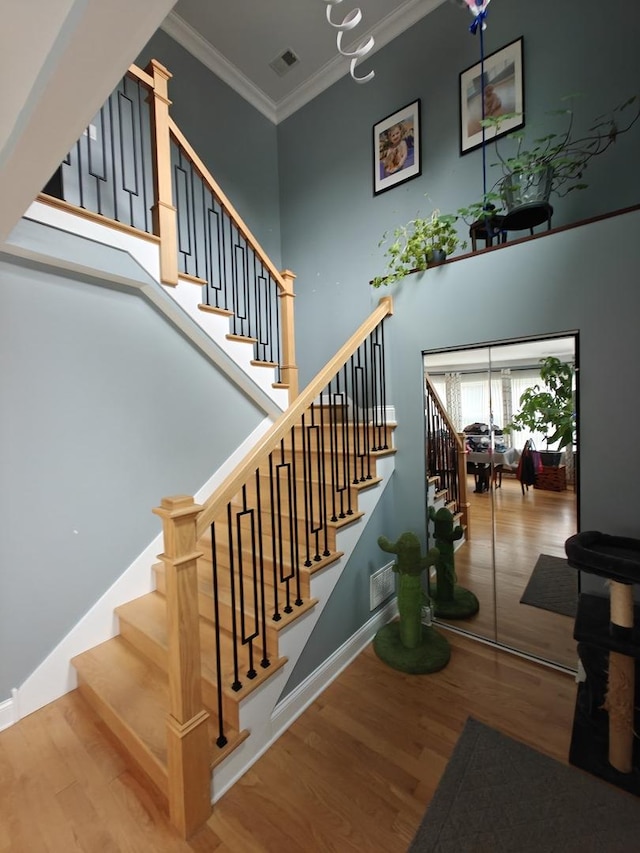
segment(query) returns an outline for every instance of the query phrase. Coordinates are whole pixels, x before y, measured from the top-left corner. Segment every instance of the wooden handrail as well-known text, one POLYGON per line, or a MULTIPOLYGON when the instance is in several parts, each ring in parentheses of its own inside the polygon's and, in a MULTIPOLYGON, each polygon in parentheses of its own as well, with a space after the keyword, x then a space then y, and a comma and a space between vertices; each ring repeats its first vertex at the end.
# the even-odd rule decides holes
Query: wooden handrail
POLYGON ((219 200, 239 231, 276 282, 280 291, 286 291, 286 286, 282 276, 260 245, 229 200, 188 141, 173 119, 169 118, 169 129, 175 140, 188 156, 194 167, 208 187, 219 200))
POLYGON ((268 459, 270 453, 298 422, 310 405, 321 393, 330 381, 376 327, 388 316, 393 314, 392 297, 383 297, 374 311, 307 386, 294 402, 272 426, 248 455, 224 481, 212 496, 205 503, 196 523, 197 537, 201 537, 208 529, 220 510, 230 502, 259 466, 268 459))

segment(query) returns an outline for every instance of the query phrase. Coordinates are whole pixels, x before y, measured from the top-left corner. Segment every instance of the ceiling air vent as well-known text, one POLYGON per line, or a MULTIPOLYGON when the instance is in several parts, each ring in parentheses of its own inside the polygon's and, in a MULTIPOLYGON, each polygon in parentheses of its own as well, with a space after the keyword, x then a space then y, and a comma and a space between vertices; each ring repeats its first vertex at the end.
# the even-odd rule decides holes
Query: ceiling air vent
POLYGON ((291 68, 299 63, 299 59, 292 49, 288 48, 283 51, 273 60, 269 64, 272 69, 280 76, 284 76, 291 68))

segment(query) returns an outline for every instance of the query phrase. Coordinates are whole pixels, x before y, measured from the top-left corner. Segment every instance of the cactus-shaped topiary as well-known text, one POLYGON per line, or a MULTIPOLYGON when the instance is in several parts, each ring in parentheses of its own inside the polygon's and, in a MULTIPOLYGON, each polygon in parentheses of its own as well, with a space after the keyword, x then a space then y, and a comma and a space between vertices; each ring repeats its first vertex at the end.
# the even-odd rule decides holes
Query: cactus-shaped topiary
POLYGON ((429 509, 429 518, 433 521, 435 545, 439 555, 435 564, 437 580, 435 590, 430 585, 432 598, 435 604, 434 611, 436 616, 448 618, 462 618, 475 614, 479 608, 478 599, 473 593, 457 585, 454 558, 454 542, 462 538, 463 530, 459 525, 454 527, 454 517, 450 510, 444 506, 436 511, 432 505, 429 509))
POLYGON ((426 556, 422 556, 420 540, 413 532, 407 531, 394 543, 382 535, 378 539, 378 545, 383 551, 395 554, 397 558, 393 568, 399 576, 399 587, 397 596, 400 619, 400 638, 404 648, 413 649, 419 645, 422 639, 422 624, 421 620, 422 606, 430 601, 422 589, 421 580, 422 571, 435 564, 439 556, 437 548, 432 548, 426 556))

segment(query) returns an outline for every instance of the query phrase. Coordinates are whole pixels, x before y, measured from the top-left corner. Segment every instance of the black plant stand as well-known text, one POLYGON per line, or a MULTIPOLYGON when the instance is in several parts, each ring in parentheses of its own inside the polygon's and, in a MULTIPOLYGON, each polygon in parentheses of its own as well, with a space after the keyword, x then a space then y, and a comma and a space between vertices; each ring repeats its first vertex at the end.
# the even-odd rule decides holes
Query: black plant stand
POLYGON ((587 678, 579 684, 569 758, 570 763, 636 795, 640 795, 640 745, 634 733, 640 730, 640 690, 640 607, 633 602, 633 586, 640 582, 640 540, 613 536, 594 531, 587 531, 571 537, 564 543, 569 564, 579 570, 610 580, 610 598, 584 593, 579 596, 574 636, 578 643, 578 653, 587 678))
POLYGON ((527 230, 533 235, 533 228, 546 222, 548 231, 551 227, 551 221, 553 213, 553 207, 549 204, 545 202, 535 202, 521 205, 510 212, 503 216, 502 226, 503 232, 527 230))

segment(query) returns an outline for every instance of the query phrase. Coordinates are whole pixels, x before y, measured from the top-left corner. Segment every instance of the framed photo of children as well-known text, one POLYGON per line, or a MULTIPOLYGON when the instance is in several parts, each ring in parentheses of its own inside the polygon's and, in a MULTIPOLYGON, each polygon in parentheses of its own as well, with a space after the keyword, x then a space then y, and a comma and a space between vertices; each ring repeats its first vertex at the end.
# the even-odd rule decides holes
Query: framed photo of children
POLYGON ((373 126, 373 152, 374 196, 421 174, 420 137, 420 100, 418 99, 383 119, 373 126))
POLYGON ((481 146, 483 142, 482 127, 480 123, 483 118, 495 117, 516 112, 516 116, 504 120, 497 129, 493 127, 485 128, 485 140, 495 139, 524 126, 523 42, 522 37, 484 58, 484 76, 479 62, 460 73, 460 151, 464 154, 481 146))

